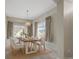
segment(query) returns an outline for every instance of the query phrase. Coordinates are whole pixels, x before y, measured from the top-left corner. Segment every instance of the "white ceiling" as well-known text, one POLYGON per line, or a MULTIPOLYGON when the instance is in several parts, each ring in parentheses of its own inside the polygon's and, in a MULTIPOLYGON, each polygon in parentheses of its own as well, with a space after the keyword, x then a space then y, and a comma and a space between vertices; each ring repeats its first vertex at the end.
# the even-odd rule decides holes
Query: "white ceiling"
POLYGON ((55 1, 53 0, 6 0, 6 16, 9 16, 21 18, 25 18, 26 19, 27 18, 34 19, 34 17, 38 17, 36 16, 40 15, 45 12, 55 7, 56 5, 55 1), (27 11, 26 13, 27 8, 29 10, 28 17, 27 15, 27 11))
POLYGON ((64 15, 66 15, 72 12, 73 12, 73 0, 65 0, 64 3, 64 15))
MULTIPOLYGON (((46 12, 55 7, 56 7, 56 2, 59 0, 6 0, 6 16, 8 16, 20 18, 29 19, 33 19, 38 16, 46 12), (27 15, 27 11, 26 13, 27 8, 29 10, 28 17, 27 15)), ((73 8, 73 0, 64 0, 64 15, 68 14, 68 13, 72 12, 73 8)))

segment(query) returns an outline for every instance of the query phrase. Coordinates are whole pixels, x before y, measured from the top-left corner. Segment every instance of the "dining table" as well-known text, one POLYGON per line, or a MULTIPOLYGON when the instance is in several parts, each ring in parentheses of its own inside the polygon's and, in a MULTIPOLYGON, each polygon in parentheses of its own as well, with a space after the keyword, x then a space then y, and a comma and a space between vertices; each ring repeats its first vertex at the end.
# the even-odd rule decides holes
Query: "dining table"
POLYGON ((36 38, 32 38, 30 37, 28 38, 17 38, 19 39, 19 43, 22 42, 24 43, 24 50, 25 54, 29 54, 37 52, 38 50, 36 46, 38 46, 34 43, 39 42, 41 42, 41 40, 36 38))

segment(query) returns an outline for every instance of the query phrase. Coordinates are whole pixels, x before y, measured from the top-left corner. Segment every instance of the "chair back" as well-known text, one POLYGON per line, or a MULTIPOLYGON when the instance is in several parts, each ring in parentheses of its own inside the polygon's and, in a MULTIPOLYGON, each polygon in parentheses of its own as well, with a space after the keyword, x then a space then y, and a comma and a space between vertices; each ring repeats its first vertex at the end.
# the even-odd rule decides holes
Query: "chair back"
POLYGON ((19 43, 19 39, 11 37, 10 41, 11 45, 11 47, 16 48, 14 49, 25 47, 23 45, 25 44, 21 43, 23 42, 19 43))
POLYGON ((16 45, 14 41, 13 37, 10 38, 10 43, 11 47, 16 48, 16 45))
POLYGON ((40 38, 42 46, 43 45, 45 44, 45 39, 44 38, 40 38))

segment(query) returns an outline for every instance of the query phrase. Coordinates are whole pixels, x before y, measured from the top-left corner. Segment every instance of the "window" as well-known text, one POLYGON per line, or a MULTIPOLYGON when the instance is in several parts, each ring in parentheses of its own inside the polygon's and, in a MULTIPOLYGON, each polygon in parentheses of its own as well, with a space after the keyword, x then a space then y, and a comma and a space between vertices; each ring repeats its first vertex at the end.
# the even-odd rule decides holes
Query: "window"
POLYGON ((23 25, 18 24, 14 24, 13 27, 13 36, 16 37, 21 37, 21 33, 24 31, 26 34, 27 32, 27 27, 26 27, 23 25))
POLYGON ((42 21, 38 23, 38 28, 37 32, 38 38, 45 37, 45 21, 42 21))

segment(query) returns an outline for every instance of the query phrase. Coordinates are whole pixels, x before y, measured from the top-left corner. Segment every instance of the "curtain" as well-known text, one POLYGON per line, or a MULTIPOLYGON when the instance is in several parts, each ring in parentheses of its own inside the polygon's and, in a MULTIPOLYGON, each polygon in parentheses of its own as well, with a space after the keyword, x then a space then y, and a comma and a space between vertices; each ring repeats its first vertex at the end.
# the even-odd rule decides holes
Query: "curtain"
POLYGON ((8 21, 7 26, 7 37, 8 39, 13 36, 13 23, 8 21))
POLYGON ((38 22, 35 22, 35 26, 34 24, 35 27, 34 31, 35 29, 34 33, 35 31, 35 35, 33 36, 37 37, 37 32, 38 22))
POLYGON ((51 41, 51 16, 50 16, 46 18, 46 41, 51 41))
POLYGON ((27 31, 29 36, 33 36, 33 24, 29 25, 31 26, 27 26, 28 31, 27 29, 27 31))

